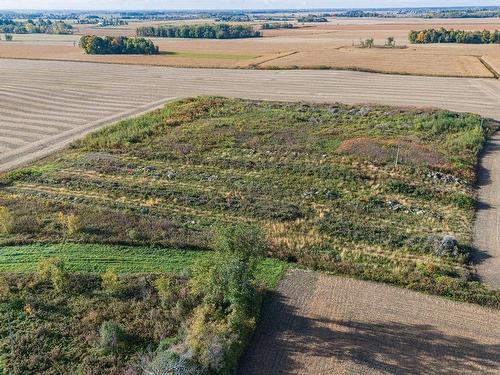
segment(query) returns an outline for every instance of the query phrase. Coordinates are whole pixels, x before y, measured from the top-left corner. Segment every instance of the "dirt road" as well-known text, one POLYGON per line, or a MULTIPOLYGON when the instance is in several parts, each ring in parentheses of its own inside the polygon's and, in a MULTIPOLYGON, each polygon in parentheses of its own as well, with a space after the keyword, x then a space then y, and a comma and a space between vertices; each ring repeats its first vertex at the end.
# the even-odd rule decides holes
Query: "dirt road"
POLYGON ((370 374, 497 374, 500 363, 500 327, 497 323, 498 312, 473 305, 453 302, 443 299, 385 285, 317 274, 312 272, 298 270, 288 274, 274 295, 265 303, 261 323, 238 371, 238 375, 305 374, 309 375, 370 374))
POLYGON ((488 143, 483 152, 481 164, 479 170, 478 189, 478 209, 476 215, 476 221, 474 231, 474 245, 477 250, 475 262, 478 268, 478 273, 482 282, 496 288, 500 288, 500 135, 498 132, 488 143))

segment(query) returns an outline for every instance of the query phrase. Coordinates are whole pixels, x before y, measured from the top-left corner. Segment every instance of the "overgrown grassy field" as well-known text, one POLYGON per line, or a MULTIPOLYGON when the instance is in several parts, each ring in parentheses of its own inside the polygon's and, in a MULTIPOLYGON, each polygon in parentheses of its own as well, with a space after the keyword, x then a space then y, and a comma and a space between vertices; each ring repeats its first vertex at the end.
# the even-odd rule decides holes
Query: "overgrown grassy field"
POLYGON ((103 245, 36 245, 3 249, 1 257, 0 298, 0 373, 19 374, 195 374, 231 374, 257 321, 263 294, 278 285, 288 265, 275 259, 251 258, 252 251, 239 252, 239 240, 245 236, 253 241, 257 237, 248 236, 244 230, 224 238, 215 252, 189 251, 103 245))
MULTIPOLYGON (((315 105, 259 102, 208 97, 175 102, 156 112, 109 127, 73 144, 71 148, 43 162, 1 176, 0 201, 5 230, 0 240, 2 246, 61 243, 122 245, 199 251, 210 250, 214 228, 234 223, 257 225, 266 231, 270 256, 324 271, 394 284, 463 300, 497 307, 500 295, 475 281, 474 269, 469 262, 472 223, 475 201, 473 187, 478 154, 486 138, 497 125, 474 115, 431 110, 403 109, 380 106, 315 105), (455 239, 442 241, 449 234, 455 239)), ((120 249, 115 247, 110 256, 118 259, 120 249)), ((124 257, 133 256, 124 248, 124 257)))

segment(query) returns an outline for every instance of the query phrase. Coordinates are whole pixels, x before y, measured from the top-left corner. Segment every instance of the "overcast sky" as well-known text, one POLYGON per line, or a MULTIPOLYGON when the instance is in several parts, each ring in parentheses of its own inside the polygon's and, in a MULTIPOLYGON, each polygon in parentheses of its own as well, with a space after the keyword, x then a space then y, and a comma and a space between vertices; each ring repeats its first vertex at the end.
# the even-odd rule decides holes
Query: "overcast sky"
POLYGON ((265 9, 288 8, 331 8, 354 7, 404 7, 435 6, 500 5, 500 0, 383 0, 268 0, 134 0, 19 0, 0 0, 0 10, 13 9, 90 9, 98 10, 105 9, 190 9, 244 9, 252 8, 265 9))

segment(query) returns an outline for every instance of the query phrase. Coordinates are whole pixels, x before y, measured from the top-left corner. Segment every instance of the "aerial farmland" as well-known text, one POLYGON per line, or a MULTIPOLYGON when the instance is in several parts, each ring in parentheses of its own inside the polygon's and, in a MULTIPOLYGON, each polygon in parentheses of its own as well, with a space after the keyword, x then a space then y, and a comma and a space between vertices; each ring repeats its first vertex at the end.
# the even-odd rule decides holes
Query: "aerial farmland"
POLYGON ((59 11, 28 13, 0 9, 0 356, 0 374, 324 374, 497 373, 500 332, 496 323, 500 301, 500 243, 498 233, 500 174, 500 89, 499 8, 434 9, 239 11, 59 11))

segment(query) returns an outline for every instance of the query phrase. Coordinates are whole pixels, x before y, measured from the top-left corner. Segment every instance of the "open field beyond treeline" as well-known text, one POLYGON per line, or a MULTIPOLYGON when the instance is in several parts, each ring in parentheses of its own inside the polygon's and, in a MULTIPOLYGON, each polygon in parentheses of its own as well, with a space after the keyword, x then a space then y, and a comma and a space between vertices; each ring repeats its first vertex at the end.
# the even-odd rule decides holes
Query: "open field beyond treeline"
POLYGON ((462 45, 450 44, 428 45, 409 45, 407 38, 409 31, 435 27, 442 27, 467 30, 500 29, 500 19, 455 19, 451 20, 393 19, 332 19, 326 24, 306 24, 294 29, 264 31, 264 37, 240 40, 154 39, 163 53, 158 56, 85 56, 75 43, 81 34, 116 35, 134 35, 136 27, 155 23, 134 23, 124 26, 102 28, 86 25, 77 25, 77 34, 72 36, 44 35, 15 35, 14 42, 0 42, 0 57, 7 58, 50 59, 192 67, 245 68, 334 68, 408 74, 468 77, 493 77, 492 70, 500 73, 500 48, 496 45, 462 45), (395 38, 397 45, 409 47, 390 49, 382 48, 362 49, 352 46, 367 38, 374 38, 376 44, 383 45, 386 38, 391 36, 395 38))

